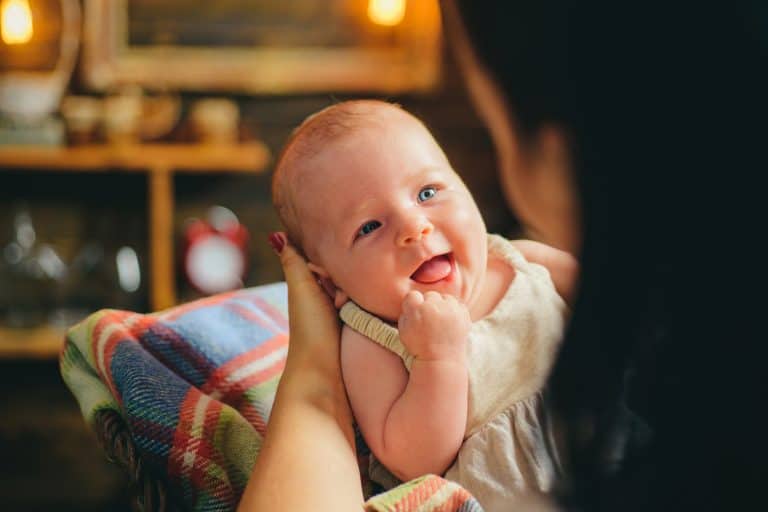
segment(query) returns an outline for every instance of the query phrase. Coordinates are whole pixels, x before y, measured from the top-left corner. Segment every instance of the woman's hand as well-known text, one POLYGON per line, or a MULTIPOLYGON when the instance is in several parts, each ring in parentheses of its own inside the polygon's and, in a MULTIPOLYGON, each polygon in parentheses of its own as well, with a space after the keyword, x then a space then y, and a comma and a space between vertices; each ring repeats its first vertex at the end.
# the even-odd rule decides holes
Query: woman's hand
POLYGON ((339 352, 340 328, 336 310, 328 297, 318 284, 300 254, 292 247, 283 232, 270 235, 270 242, 279 255, 288 287, 290 339, 286 366, 277 391, 264 442, 238 509, 242 511, 272 510, 276 511, 319 510, 360 511, 363 499, 354 443, 351 413, 341 375, 339 352))
POLYGON ((319 284, 316 277, 309 269, 305 260, 294 248, 283 233, 275 233, 269 238, 280 258, 288 288, 289 322, 290 340, 287 365, 312 363, 314 369, 327 371, 334 375, 340 375, 339 351, 340 327, 338 313, 329 297, 319 284))

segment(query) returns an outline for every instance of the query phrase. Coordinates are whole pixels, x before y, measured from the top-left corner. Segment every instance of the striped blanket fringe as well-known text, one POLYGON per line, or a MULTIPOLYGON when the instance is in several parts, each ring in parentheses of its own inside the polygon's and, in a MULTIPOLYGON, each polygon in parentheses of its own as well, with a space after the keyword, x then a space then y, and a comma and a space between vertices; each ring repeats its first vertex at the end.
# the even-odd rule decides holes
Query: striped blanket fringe
POLYGON ((367 501, 364 508, 365 512, 483 512, 482 508, 475 498, 466 490, 459 485, 434 475, 427 475, 407 482, 384 493, 374 496, 367 501))
MULTIPOLYGON (((59 361, 62 377, 77 400, 87 423, 100 434, 106 454, 131 468, 131 478, 143 488, 143 504, 160 503, 163 510, 234 511, 260 449, 288 347, 287 292, 283 282, 213 296, 149 315, 117 310, 99 310, 69 330, 59 361)), ((369 499, 365 510, 376 511, 474 512, 482 509, 464 489, 439 477, 426 476, 369 499)))

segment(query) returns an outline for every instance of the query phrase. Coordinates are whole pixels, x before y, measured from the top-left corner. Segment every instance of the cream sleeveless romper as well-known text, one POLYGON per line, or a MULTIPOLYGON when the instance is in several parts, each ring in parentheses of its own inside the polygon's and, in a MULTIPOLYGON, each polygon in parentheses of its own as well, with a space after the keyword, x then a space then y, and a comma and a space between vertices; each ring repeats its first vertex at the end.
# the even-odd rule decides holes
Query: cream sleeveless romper
MULTIPOLYGON (((540 265, 528 262, 507 240, 497 235, 489 235, 489 255, 501 256, 516 272, 510 287, 492 312, 471 326, 467 346, 469 385, 468 415, 464 441, 455 461, 444 476, 448 479, 459 483, 474 495, 487 512, 506 511, 511 501, 526 491, 549 492, 564 473, 558 453, 554 420, 550 413, 543 389, 555 359, 563 333, 567 306, 556 292, 548 271, 540 265)), ((396 329, 349 301, 341 309, 340 316, 347 325, 399 355, 409 370, 413 358, 401 343, 396 329)), ((371 465, 371 478, 387 488, 401 483, 374 459, 371 465)))

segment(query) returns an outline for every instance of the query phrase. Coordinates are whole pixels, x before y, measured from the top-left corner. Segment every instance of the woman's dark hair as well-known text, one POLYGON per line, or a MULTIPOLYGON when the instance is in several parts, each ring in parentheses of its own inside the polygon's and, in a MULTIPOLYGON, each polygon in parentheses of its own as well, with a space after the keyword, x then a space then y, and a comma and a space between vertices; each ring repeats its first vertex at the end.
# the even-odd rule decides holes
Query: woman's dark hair
POLYGON ((765 216, 764 199, 755 196, 757 176, 767 170, 765 142, 768 48, 768 9, 757 2, 729 2, 714 8, 699 2, 688 5, 672 2, 606 2, 550 0, 494 2, 458 0, 456 6, 477 56, 502 89, 514 123, 523 134, 533 135, 546 122, 561 126, 569 134, 583 211, 580 295, 549 387, 569 426, 569 456, 575 481, 564 502, 618 510, 696 505, 736 507, 754 498, 764 471, 765 425, 755 419, 764 350, 752 279, 765 264, 755 258, 765 216), (649 440, 646 429, 628 421, 627 404, 651 429, 650 443, 639 443, 617 470, 614 458, 616 446, 630 438, 649 440))

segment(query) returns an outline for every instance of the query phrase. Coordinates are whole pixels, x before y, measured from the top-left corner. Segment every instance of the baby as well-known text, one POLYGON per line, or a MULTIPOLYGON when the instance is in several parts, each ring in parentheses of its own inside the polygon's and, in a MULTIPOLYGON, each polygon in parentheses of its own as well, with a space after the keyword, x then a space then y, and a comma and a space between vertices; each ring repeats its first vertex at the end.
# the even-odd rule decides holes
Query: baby
POLYGON ((341 362, 344 381, 356 421, 375 458, 390 471, 373 464, 371 478, 387 486, 406 480, 428 473, 442 474, 468 488, 488 511, 504 510, 503 501, 522 491, 547 492, 563 476, 552 418, 543 389, 561 339, 567 307, 561 296, 569 296, 576 269, 575 259, 566 253, 533 241, 510 242, 497 235, 488 235, 476 203, 423 123, 397 106, 372 99, 335 104, 309 117, 291 136, 277 163, 273 180, 273 202, 292 242, 304 252, 310 267, 333 300, 344 323, 341 339, 341 362))

